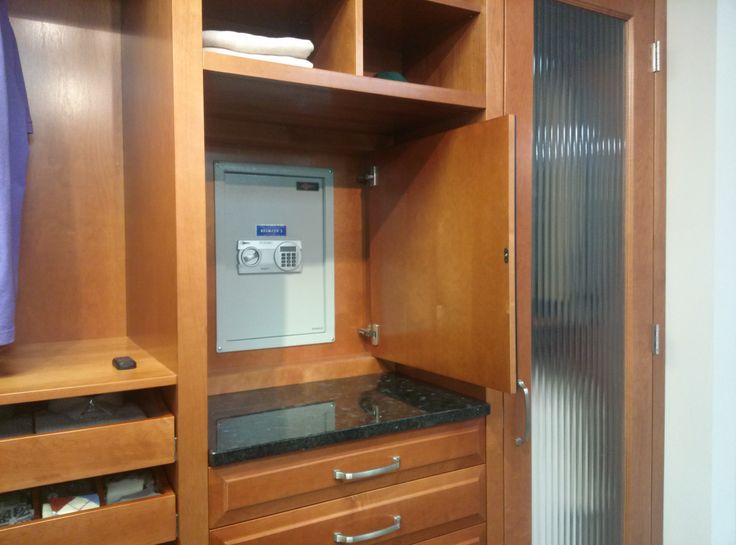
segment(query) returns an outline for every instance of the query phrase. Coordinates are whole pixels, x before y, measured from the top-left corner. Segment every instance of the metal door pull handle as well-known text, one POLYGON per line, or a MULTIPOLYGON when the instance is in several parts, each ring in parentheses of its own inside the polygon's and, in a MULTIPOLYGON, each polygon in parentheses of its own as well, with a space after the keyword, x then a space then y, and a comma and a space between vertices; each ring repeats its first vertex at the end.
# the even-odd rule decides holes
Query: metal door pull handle
POLYGON ((333 470, 335 480, 348 481, 359 480, 378 476, 394 472, 400 469, 400 456, 393 456, 392 458, 393 462, 386 466, 381 467, 358 472, 344 472, 338 469, 333 470))
POLYGON ((522 392, 524 397, 525 419, 524 430, 523 435, 515 438, 515 445, 518 447, 526 443, 529 439, 531 428, 531 406, 530 393, 528 388, 525 384, 523 380, 519 379, 517 381, 517 390, 522 392))
POLYGON ((334 543, 357 543, 385 536, 401 529, 401 516, 395 515, 393 518, 394 522, 391 526, 371 532, 354 536, 349 536, 345 535, 340 532, 334 532, 334 543))

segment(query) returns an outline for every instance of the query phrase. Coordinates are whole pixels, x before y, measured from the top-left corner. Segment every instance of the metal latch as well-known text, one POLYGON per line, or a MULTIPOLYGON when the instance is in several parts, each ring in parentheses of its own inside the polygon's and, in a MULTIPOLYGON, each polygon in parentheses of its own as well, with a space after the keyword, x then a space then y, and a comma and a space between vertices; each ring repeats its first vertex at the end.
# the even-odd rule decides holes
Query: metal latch
POLYGON ((366 173, 358 177, 357 181, 367 187, 376 187, 378 184, 378 169, 376 166, 372 166, 366 173))
POLYGON ((660 330, 660 324, 653 324, 652 329, 652 351, 653 355, 658 356, 661 354, 660 337, 661 337, 660 330))
POLYGON ((358 329, 358 333, 364 337, 371 339, 371 344, 378 347, 380 338, 380 324, 369 324, 367 327, 358 329))
POLYGON ((651 44, 651 72, 656 73, 661 72, 661 42, 658 40, 651 44))

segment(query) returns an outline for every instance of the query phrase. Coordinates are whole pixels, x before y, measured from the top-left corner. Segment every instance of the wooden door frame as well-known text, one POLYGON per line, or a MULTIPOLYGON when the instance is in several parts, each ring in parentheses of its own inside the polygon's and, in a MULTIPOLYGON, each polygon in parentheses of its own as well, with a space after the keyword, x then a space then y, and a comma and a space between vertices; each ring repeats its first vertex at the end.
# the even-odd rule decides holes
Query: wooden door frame
MULTIPOLYGON (((504 113, 517 115, 517 353, 518 357, 517 376, 530 386, 531 378, 532 196, 533 106, 534 0, 506 0, 504 7, 504 113)), ((523 404, 517 395, 504 394, 504 544, 509 545, 531 545, 531 443, 517 448, 513 440, 523 425, 523 404)), ((653 178, 653 210, 652 321, 664 327, 665 273, 666 68, 663 63, 661 72, 654 75, 653 178)), ((664 448, 664 351, 652 358, 652 391, 644 393, 652 407, 651 436, 651 464, 645 464, 644 472, 651 481, 651 500, 645 502, 650 510, 649 535, 642 543, 662 544, 663 474, 664 448)), ((632 12, 635 0, 561 0, 568 3, 616 16, 632 12)), ((666 50, 666 0, 655 0, 651 34, 662 43, 662 51, 666 50)), ((639 543, 631 534, 632 528, 625 528, 625 543, 639 543)), ((633 423, 627 422, 626 429, 628 434, 633 423)), ((633 483, 627 483, 628 494, 633 483)), ((489 523, 489 543, 492 534, 489 523)))

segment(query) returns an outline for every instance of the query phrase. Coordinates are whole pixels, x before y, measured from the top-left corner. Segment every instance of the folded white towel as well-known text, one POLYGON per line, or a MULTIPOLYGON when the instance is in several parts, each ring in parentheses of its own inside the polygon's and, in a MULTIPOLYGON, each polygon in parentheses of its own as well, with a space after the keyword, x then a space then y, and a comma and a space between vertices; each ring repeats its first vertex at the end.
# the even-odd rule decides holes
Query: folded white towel
POLYGON ((301 59, 307 59, 314 50, 314 44, 308 40, 288 37, 280 38, 274 38, 233 31, 227 31, 205 30, 203 34, 203 46, 222 48, 242 53, 253 54, 286 56, 301 59))
POLYGON ((214 52, 227 55, 264 61, 290 65, 308 68, 313 68, 313 64, 309 61, 288 56, 270 55, 264 55, 243 53, 227 49, 212 47, 203 47, 204 51, 214 52))

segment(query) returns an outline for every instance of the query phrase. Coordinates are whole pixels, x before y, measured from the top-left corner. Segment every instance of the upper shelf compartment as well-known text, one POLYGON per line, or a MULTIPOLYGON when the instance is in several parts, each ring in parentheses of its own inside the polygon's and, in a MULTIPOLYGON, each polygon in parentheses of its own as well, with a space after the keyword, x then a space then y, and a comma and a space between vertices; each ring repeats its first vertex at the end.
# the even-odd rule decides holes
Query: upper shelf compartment
POLYGON ((353 74, 358 73, 359 65, 363 61, 358 52, 359 9, 358 0, 203 0, 203 30, 228 30, 248 33, 276 38, 289 37, 311 40, 316 47, 309 59, 316 68, 353 74))
POLYGON ((409 82, 481 93, 485 91, 486 65, 486 27, 482 0, 363 0, 364 46, 364 74, 369 77, 381 72, 399 72, 409 82))
POLYGON ((176 384, 176 375, 164 365, 127 338, 100 339, 37 344, 13 347, 0 354, 0 406, 4 405, 39 401, 77 396, 135 390, 167 386, 176 384), (137 369, 122 371, 116 370, 112 365, 112 359, 118 356, 129 356, 137 361, 137 369))
POLYGON ((434 125, 466 122, 485 108, 485 0, 203 0, 203 22, 205 30, 232 30, 274 37, 310 38, 315 44, 315 51, 309 59, 316 67, 312 69, 261 61, 210 51, 204 53, 205 85, 205 107, 208 120, 208 136, 214 138, 223 127, 243 122, 252 123, 246 131, 250 136, 260 124, 326 129, 383 135, 413 131, 434 125), (408 81, 398 81, 374 77, 377 72, 399 72, 408 81))

